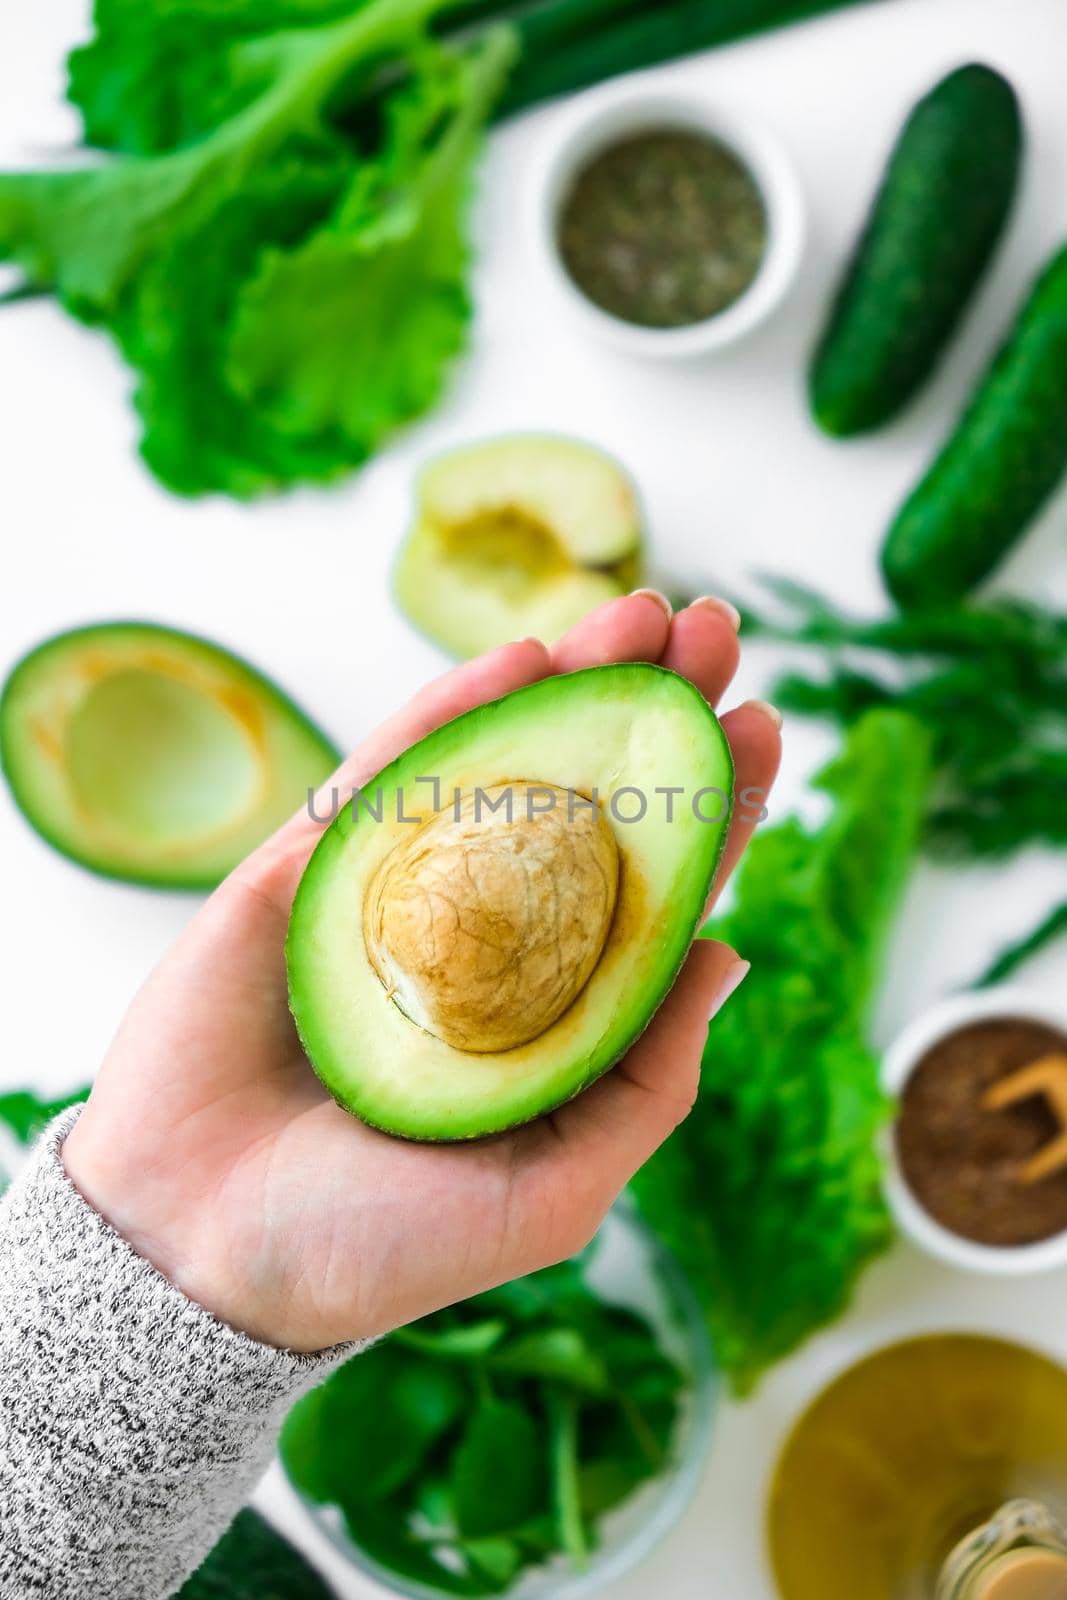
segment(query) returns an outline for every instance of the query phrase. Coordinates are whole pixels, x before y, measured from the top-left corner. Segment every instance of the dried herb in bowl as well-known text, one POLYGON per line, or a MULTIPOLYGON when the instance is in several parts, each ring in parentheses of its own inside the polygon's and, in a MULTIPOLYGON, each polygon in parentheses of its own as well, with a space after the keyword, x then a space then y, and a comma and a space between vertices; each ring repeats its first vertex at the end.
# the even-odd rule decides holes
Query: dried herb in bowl
POLYGON ((562 261, 575 285, 598 307, 623 321, 648 328, 678 328, 706 321, 736 302, 753 283, 766 253, 768 230, 765 202, 755 179, 737 154, 721 141, 695 129, 663 127, 632 133, 600 150, 579 170, 561 206, 557 224, 557 241, 562 261))

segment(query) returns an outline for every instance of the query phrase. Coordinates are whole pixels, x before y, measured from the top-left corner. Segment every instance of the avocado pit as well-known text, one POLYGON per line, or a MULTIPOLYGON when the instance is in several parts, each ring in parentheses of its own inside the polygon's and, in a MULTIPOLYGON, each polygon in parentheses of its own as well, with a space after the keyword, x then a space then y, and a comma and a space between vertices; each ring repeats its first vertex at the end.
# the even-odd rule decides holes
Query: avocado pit
POLYGON ((416 1024, 455 1049, 475 1053, 505 1052, 538 1038, 575 1002, 601 958, 615 912, 620 868, 618 848, 610 826, 587 800, 552 785, 524 781, 472 790, 418 826, 389 853, 370 882, 363 907, 364 936, 371 964, 391 999, 416 1024))

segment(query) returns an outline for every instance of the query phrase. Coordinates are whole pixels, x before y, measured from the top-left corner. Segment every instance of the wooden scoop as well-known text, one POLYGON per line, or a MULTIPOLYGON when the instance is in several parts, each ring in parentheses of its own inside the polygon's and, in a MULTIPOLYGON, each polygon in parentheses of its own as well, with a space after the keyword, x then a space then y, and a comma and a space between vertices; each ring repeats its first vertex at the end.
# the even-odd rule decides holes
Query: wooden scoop
POLYGON ((1040 1095, 1045 1097, 1062 1129, 1060 1133, 1020 1168, 1017 1179, 1024 1184, 1034 1184, 1064 1169, 1067 1165, 1067 1054, 1050 1054, 1007 1076, 992 1086, 983 1097, 983 1108, 998 1112, 1020 1101, 1040 1095))

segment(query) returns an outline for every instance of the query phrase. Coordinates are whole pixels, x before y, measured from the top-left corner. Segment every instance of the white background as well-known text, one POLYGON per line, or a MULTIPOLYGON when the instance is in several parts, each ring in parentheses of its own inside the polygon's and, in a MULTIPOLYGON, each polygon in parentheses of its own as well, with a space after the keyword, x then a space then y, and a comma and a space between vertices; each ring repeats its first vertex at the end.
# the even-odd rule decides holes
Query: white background
MULTIPOLYGON (((1 670, 44 635, 80 622, 115 617, 149 617, 212 634, 266 667, 347 747, 444 662, 405 623, 388 600, 387 575, 408 514, 413 468, 440 447, 511 427, 569 430, 599 441, 629 465, 641 487, 660 564, 695 589, 743 591, 753 570, 774 569, 816 584, 859 610, 882 604, 874 558, 883 528, 981 369, 1036 266, 1067 234, 1067 8, 1062 0, 884 0, 652 74, 769 124, 788 142, 807 190, 813 234, 802 278, 783 312, 740 347, 694 367, 649 366, 591 344, 560 315, 528 227, 530 188, 559 109, 545 109, 494 135, 481 191, 475 346, 435 419, 412 431, 348 486, 244 508, 219 500, 190 505, 165 495, 138 464, 127 374, 106 339, 76 327, 47 302, 0 311, 0 527, 3 533, 1 670), (906 107, 945 70, 967 58, 983 58, 1008 72, 1023 97, 1031 139, 1022 197, 1008 237, 959 341, 935 381, 903 420, 871 441, 844 446, 821 439, 805 416, 801 375, 822 306, 906 107)), ((761 1556, 762 1487, 779 1438, 801 1400, 844 1361, 905 1330, 965 1325, 1019 1333, 1067 1354, 1067 1279, 1009 1288, 958 1278, 901 1248, 868 1274, 853 1314, 772 1375, 754 1403, 723 1409, 703 1489, 681 1527, 642 1569, 610 1591, 615 1600, 666 1592, 680 1600, 758 1600, 771 1594, 761 1556)), ((3 1086, 32 1083, 57 1093, 91 1076, 134 987, 190 914, 195 901, 99 882, 49 852, 4 796, 0 796, 0 956, 5 985, 3 1086)), ((999 869, 920 870, 906 903, 876 1026, 881 1043, 930 999, 963 981, 1067 892, 1065 859, 1035 854, 999 869)), ((0 164, 57 160, 78 131, 61 98, 63 53, 87 28, 82 0, 23 6, 8 1, 0 16, 0 164)), ((1067 497, 1061 496, 1002 574, 999 586, 1067 602, 1067 497)), ((789 728, 787 764, 774 809, 784 812, 830 746, 825 734, 803 724, 789 728)), ((327 1553, 273 1479, 267 1501, 352 1597, 376 1592, 327 1553)), ((1026 980, 1046 992, 1067 989, 1064 946, 1031 965, 1026 980)), ((763 688, 771 658, 754 652, 736 692, 740 698, 763 688)))

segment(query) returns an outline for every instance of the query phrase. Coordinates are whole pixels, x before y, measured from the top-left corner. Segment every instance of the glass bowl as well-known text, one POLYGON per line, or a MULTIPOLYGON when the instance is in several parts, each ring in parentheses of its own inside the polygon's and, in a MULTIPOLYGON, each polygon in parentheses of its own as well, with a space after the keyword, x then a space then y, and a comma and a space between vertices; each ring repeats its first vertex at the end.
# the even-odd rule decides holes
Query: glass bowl
MULTIPOLYGON (((664 1472, 638 1488, 628 1500, 598 1521, 598 1544, 584 1569, 576 1572, 563 1555, 525 1571, 506 1591, 507 1600, 585 1600, 625 1574, 644 1559, 684 1514, 702 1476, 709 1448, 718 1395, 718 1381, 704 1319, 691 1287, 677 1263, 639 1218, 631 1202, 624 1198, 614 1207, 593 1244, 587 1279, 604 1299, 644 1315, 654 1329, 665 1352, 673 1358, 687 1378, 675 1429, 673 1459, 664 1472)), ((317 1504, 299 1495, 307 1514, 332 1545, 357 1569, 390 1593, 411 1600, 440 1600, 446 1591, 400 1575, 368 1556, 350 1539, 338 1508, 317 1504)))

